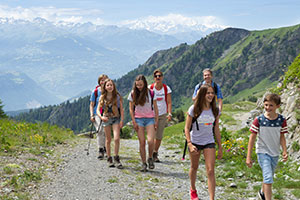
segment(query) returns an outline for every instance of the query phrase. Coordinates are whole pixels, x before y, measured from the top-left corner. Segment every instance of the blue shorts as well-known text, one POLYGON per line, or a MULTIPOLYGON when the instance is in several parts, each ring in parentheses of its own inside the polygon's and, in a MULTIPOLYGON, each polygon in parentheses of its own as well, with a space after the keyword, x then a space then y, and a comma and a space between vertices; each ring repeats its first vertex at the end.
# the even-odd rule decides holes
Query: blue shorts
POLYGON ((103 127, 109 126, 115 124, 119 124, 120 122, 120 118, 118 117, 111 117, 113 118, 108 118, 110 119, 106 122, 101 122, 103 123, 103 127))
POLYGON ((277 156, 273 157, 265 153, 257 153, 258 162, 262 170, 263 176, 263 183, 268 184, 272 184, 273 182, 273 177, 275 172, 275 168, 276 168, 278 162, 279 156, 277 156))
POLYGON ((150 125, 155 124, 155 122, 154 118, 135 118, 135 120, 138 125, 138 126, 142 127, 146 127, 150 125))

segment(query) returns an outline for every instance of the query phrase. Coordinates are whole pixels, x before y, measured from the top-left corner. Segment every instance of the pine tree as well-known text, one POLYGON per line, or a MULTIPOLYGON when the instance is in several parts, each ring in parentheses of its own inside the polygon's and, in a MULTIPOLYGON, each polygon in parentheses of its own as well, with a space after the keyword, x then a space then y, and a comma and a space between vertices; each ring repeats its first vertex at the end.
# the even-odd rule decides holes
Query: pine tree
POLYGON ((2 102, 0 98, 0 118, 6 118, 7 116, 3 110, 4 105, 2 105, 2 102))

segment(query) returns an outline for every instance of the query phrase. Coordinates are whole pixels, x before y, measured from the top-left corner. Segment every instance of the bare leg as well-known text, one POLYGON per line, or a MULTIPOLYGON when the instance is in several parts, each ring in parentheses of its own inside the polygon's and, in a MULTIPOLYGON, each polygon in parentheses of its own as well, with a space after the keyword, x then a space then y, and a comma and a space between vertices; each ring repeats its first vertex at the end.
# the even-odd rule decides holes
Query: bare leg
POLYGON ((263 190, 265 197, 266 200, 271 200, 272 194, 272 184, 265 184, 264 182, 263 186, 263 190))
POLYGON ((208 182, 208 188, 210 199, 210 200, 214 200, 215 192, 215 188, 216 184, 214 171, 215 163, 215 158, 216 152, 214 148, 208 148, 204 149, 204 154, 206 170, 207 174, 208 182))
POLYGON ((120 142, 120 128, 119 124, 113 124, 112 127, 113 127, 114 143, 114 152, 116 156, 117 156, 119 152, 120 142))
POLYGON ((155 132, 154 125, 150 125, 146 127, 147 132, 147 136, 148 148, 149 158, 152 158, 153 154, 154 146, 154 142, 155 132))
POLYGON ((196 183, 197 170, 198 170, 200 155, 201 155, 201 151, 200 151, 193 153, 189 153, 191 162, 191 164, 190 168, 189 173, 191 188, 192 190, 196 190, 195 181, 196 183))
POLYGON ((106 139, 105 140, 106 152, 108 157, 112 156, 111 155, 111 145, 110 147, 111 141, 111 126, 106 126, 105 128, 104 126, 105 135, 106 139))
POLYGON ((144 163, 146 162, 146 157, 145 142, 145 132, 144 134, 145 128, 140 126, 139 125, 137 136, 138 134, 138 136, 140 147, 139 146, 140 154, 143 164, 144 163))

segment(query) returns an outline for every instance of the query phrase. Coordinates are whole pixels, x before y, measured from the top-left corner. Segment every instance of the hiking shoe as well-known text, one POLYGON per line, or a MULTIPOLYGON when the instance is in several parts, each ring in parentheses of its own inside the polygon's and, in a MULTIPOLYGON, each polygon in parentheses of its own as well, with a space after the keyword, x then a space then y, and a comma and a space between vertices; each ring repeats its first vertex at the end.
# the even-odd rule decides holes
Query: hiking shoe
POLYGON ((154 163, 153 158, 148 158, 149 169, 154 169, 155 167, 154 163))
POLYGON ((98 159, 102 160, 104 157, 104 149, 103 148, 99 148, 99 150, 98 159))
POLYGON ((108 166, 111 167, 115 167, 115 165, 114 165, 112 157, 111 156, 107 158, 108 166))
POLYGON ((141 172, 147 172, 148 170, 147 169, 147 165, 148 164, 144 163, 143 162, 141 172))
POLYGON ((190 189, 190 194, 191 200, 199 200, 197 193, 197 190, 194 190, 190 189))
POLYGON ((104 153, 106 159, 108 157, 107 154, 105 145, 103 149, 104 153))
POLYGON ((115 166, 119 169, 122 169, 123 167, 120 161, 120 157, 118 156, 114 156, 114 162, 115 166))
POLYGON ((261 200, 265 200, 265 196, 262 190, 261 189, 258 191, 258 195, 261 200))
POLYGON ((154 162, 160 162, 160 160, 158 158, 158 152, 153 152, 153 158, 154 162))

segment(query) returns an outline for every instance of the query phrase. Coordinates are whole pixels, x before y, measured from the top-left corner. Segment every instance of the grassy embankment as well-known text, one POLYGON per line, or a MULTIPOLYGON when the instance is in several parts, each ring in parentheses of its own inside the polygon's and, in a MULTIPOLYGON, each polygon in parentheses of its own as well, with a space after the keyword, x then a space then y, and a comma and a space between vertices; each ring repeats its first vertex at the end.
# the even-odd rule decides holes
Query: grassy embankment
POLYGON ((17 122, 7 119, 0 119, 0 178, 0 199, 30 199, 30 195, 29 191, 35 187, 38 182, 42 180, 43 173, 50 166, 55 167, 60 160, 53 160, 49 159, 54 153, 54 147, 58 144, 68 144, 74 137, 73 132, 67 129, 63 129, 56 126, 51 126, 45 123, 43 124, 37 124, 17 122))

